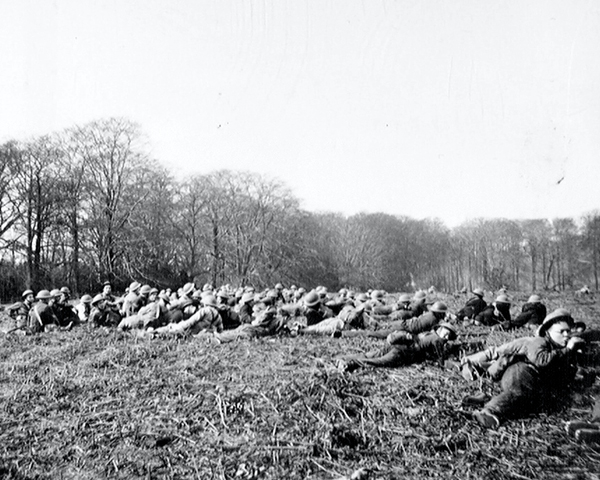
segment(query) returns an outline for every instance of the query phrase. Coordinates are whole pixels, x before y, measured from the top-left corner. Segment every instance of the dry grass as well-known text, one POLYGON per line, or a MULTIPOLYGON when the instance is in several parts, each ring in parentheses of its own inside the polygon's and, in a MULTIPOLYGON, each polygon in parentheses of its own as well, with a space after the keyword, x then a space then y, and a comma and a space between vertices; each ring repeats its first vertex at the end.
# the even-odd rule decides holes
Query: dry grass
MULTIPOLYGON (((488 383, 467 384, 457 373, 428 364, 393 370, 366 370, 344 375, 335 370, 334 356, 378 345, 374 340, 358 338, 280 338, 249 341, 215 346, 198 340, 151 340, 117 332, 82 328, 69 332, 57 332, 32 337, 0 336, 0 477, 19 479, 50 478, 106 478, 335 479, 363 468, 370 472, 369 478, 390 479, 454 478, 459 479, 509 479, 544 478, 594 479, 600 471, 600 450, 578 444, 563 431, 566 419, 587 418, 600 382, 575 397, 566 411, 544 414, 505 424, 496 431, 486 431, 471 420, 459 403, 464 394, 496 388, 488 383)), ((594 299, 568 299, 556 296, 548 301, 549 309, 564 305, 582 319, 599 327, 594 299)), ((467 350, 477 349, 485 339, 477 330, 461 337, 467 350)), ((497 344, 514 337, 514 333, 494 332, 487 341, 497 344)), ((453 309, 465 299, 447 299, 453 309)))

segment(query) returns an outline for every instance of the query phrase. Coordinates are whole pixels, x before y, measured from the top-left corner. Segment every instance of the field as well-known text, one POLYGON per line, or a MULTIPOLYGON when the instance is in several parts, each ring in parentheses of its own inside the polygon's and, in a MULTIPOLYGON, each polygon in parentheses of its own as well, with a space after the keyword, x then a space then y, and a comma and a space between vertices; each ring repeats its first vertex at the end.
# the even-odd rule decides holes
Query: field
MULTIPOLYGON (((482 390, 490 394, 497 387, 487 382, 467 383, 456 371, 432 365, 420 365, 394 370, 363 370, 348 374, 336 370, 335 355, 376 347, 377 341, 355 338, 283 337, 218 345, 198 340, 157 340, 124 333, 83 328, 28 337, 0 334, 0 479, 93 479, 97 478, 150 479, 376 479, 599 479, 600 448, 579 444, 563 431, 567 419, 588 419, 594 395, 600 393, 600 379, 588 390, 576 393, 565 409, 507 423, 496 430, 485 430, 469 418, 470 408, 461 406, 462 396, 482 390)), ((546 299, 549 311, 561 305, 569 308, 577 319, 599 328, 598 308, 592 295, 581 298, 566 294, 546 299)), ((467 352, 477 349, 486 342, 485 329, 462 330, 458 341, 467 352)), ((515 337, 515 333, 493 332, 486 341, 497 344, 515 337)), ((464 298, 445 297, 453 311, 464 302, 464 298)), ((587 355, 592 365, 600 366, 596 350, 587 355)))

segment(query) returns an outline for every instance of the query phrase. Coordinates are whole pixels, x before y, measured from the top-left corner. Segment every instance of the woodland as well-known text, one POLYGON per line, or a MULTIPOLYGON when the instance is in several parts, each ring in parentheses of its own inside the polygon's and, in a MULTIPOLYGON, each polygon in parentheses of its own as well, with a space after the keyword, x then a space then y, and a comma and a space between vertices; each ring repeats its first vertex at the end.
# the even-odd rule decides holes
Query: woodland
POLYGON ((220 170, 179 180, 148 153, 148 142, 138 125, 124 118, 108 118, 25 140, 12 140, 0 145, 0 297, 5 301, 19 297, 24 287, 35 289, 66 285, 78 294, 97 290, 106 279, 122 290, 133 278, 161 287, 177 287, 186 282, 264 286, 280 282, 291 285, 385 289, 389 291, 408 291, 433 286, 442 291, 451 292, 481 286, 493 290, 503 287, 518 291, 566 290, 587 285, 597 290, 600 252, 600 212, 588 212, 580 218, 529 219, 473 219, 451 229, 438 219, 418 219, 381 213, 363 213, 347 216, 338 213, 305 211, 291 190, 279 180, 248 171, 220 170))

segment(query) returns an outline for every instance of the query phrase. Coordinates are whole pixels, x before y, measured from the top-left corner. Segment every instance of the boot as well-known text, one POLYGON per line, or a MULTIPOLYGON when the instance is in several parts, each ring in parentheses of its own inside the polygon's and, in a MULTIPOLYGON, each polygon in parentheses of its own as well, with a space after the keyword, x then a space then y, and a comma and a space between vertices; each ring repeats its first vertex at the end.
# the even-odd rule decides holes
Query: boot
POLYGON ((587 429, 580 429, 575 432, 575 436, 576 440, 586 443, 590 443, 599 444, 600 442, 600 429, 591 429, 585 428, 587 429))
POLYGON ((600 429, 600 425, 587 422, 583 421, 570 421, 565 425, 566 430, 569 435, 574 436, 577 431, 583 429, 591 429, 593 430, 600 429))

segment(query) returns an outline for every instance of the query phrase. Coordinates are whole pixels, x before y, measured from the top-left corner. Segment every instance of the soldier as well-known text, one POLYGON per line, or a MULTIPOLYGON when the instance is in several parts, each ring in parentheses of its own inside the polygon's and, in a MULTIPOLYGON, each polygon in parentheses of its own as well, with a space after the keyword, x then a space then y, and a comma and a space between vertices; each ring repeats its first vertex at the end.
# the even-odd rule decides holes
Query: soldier
POLYGON ((79 324, 79 318, 75 309, 69 302, 70 296, 70 291, 68 287, 63 287, 58 291, 53 291, 56 296, 54 301, 52 307, 59 321, 59 326, 71 327, 79 324))
POLYGON ((171 323, 163 327, 155 329, 153 333, 155 335, 179 336, 196 335, 200 333, 219 333, 223 331, 223 325, 221 317, 216 307, 217 306, 215 297, 211 294, 204 296, 202 300, 203 307, 201 308, 189 318, 176 323, 171 323))
POLYGON ((35 299, 34 292, 28 289, 23 292, 21 302, 17 302, 10 307, 9 311, 10 315, 15 321, 15 329, 25 329, 28 325, 29 314, 33 306, 35 299))
POLYGON ((395 368, 429 360, 437 361, 439 365, 443 367, 446 354, 445 346, 447 342, 456 338, 456 330, 450 323, 442 322, 432 331, 415 335, 402 331, 393 332, 386 338, 386 345, 382 348, 363 354, 344 356, 338 362, 338 370, 350 372, 362 367, 376 367, 395 368))
POLYGON ((275 291, 268 291, 264 298, 263 302, 266 308, 262 310, 255 320, 250 324, 243 324, 235 329, 225 331, 221 333, 216 333, 213 338, 220 343, 226 343, 241 339, 247 339, 275 335, 285 330, 285 325, 281 316, 277 314, 277 309, 275 303, 277 296, 275 291))
POLYGON ((484 293, 483 289, 479 288, 475 288, 472 292, 475 296, 468 300, 463 308, 457 312, 457 316, 460 321, 465 321, 472 320, 488 306, 484 299, 484 293))
POLYGON ((411 318, 416 318, 423 314, 427 312, 427 293, 421 290, 415 293, 412 299, 411 304, 411 318))
POLYGON ((117 328, 120 330, 139 329, 143 328, 154 329, 161 327, 167 323, 168 305, 170 301, 170 297, 165 293, 159 294, 158 289, 152 289, 149 298, 150 302, 144 306, 135 314, 122 319, 117 328))
POLYGON ((312 291, 307 293, 303 300, 304 308, 302 313, 306 318, 307 322, 307 326, 315 325, 324 320, 333 317, 333 312, 322 304, 321 298, 316 291, 312 291))
POLYGON ((438 325, 441 321, 445 319, 448 313, 448 306, 439 300, 429 307, 429 311, 425 314, 415 318, 410 318, 391 322, 382 326, 381 325, 375 330, 368 330, 364 332, 368 336, 378 338, 385 338, 390 334, 396 331, 404 331, 412 334, 416 334, 430 330, 438 325))
MULTIPOLYGON (((152 293, 152 289, 148 284, 144 285, 140 288, 140 296, 138 302, 138 310, 145 306, 149 304, 150 300, 149 298, 151 291, 152 293)), ((158 294, 158 290, 156 293, 158 294)))
POLYGON ((253 314, 254 294, 251 292, 247 292, 242 295, 238 308, 238 313, 239 319, 241 324, 250 324, 254 319, 253 314))
POLYGON ((290 330, 292 335, 301 334, 331 335, 335 337, 341 337, 343 331, 366 328, 369 320, 365 313, 367 303, 362 303, 358 300, 355 305, 351 304, 346 305, 337 316, 325 319, 318 323, 310 326, 304 326, 295 321, 290 330))
POLYGON ((53 297, 48 290, 40 290, 36 297, 38 301, 31 310, 29 314, 29 328, 32 333, 38 333, 50 330, 59 326, 59 322, 50 305, 50 301, 53 297))
POLYGON ((535 330, 544 320, 547 314, 546 306, 542 303, 539 295, 533 294, 529 298, 527 302, 522 307, 522 312, 509 324, 513 328, 518 328, 526 326, 535 330))
POLYGON ((121 316, 115 308, 115 304, 110 301, 110 290, 108 294, 102 293, 95 296, 92 300, 91 304, 92 308, 89 317, 90 324, 100 327, 106 327, 117 326, 121 320, 121 316))
POLYGON ((373 308, 373 318, 376 320, 388 319, 394 321, 412 318, 413 314, 413 310, 411 308, 411 303, 412 297, 408 294, 405 293, 400 295, 395 305, 388 305, 381 307, 373 308))
POLYGON ((331 310, 336 317, 351 301, 347 296, 347 289, 343 288, 339 290, 339 291, 337 296, 330 300, 325 303, 325 306, 331 310))
POLYGON ((123 304, 121 311, 121 315, 125 318, 134 314, 141 308, 140 301, 140 291, 141 285, 138 281, 134 281, 129 285, 129 290, 127 294, 124 299, 123 304))
POLYGON ((111 318, 114 319, 118 316, 120 320, 121 315, 120 311, 121 309, 119 304, 120 300, 115 297, 112 292, 112 284, 108 281, 103 282, 103 288, 101 294, 100 294, 105 301, 103 305, 103 309, 108 309, 112 311, 111 318))
POLYGON ((221 317, 223 324, 223 329, 228 330, 236 328, 241 324, 239 316, 235 310, 229 304, 230 297, 228 293, 224 290, 220 290, 217 295, 217 305, 216 307, 221 317))
POLYGON ((92 307, 91 305, 92 299, 91 295, 86 294, 81 297, 80 302, 76 307, 77 314, 79 318, 80 322, 88 322, 92 307))
POLYGON ((489 305, 474 318, 473 323, 477 325, 492 326, 500 325, 503 328, 510 328, 511 317, 510 312, 510 308, 511 304, 508 296, 504 294, 500 294, 493 303, 489 305))
POLYGON ((171 300, 169 307, 169 323, 177 323, 190 317, 193 313, 188 309, 194 305, 193 295, 195 288, 194 284, 190 282, 185 284, 182 289, 179 298, 176 300, 171 300))
POLYGON ((535 337, 523 337, 497 347, 492 347, 463 359, 463 373, 480 374, 484 372, 493 379, 501 382, 502 392, 485 404, 482 410, 475 412, 474 417, 480 424, 488 428, 497 428, 504 419, 535 412, 565 396, 568 387, 573 381, 577 372, 576 354, 586 342, 577 337, 570 338, 571 330, 574 323, 572 316, 567 310, 559 308, 547 316, 538 329, 535 337))

